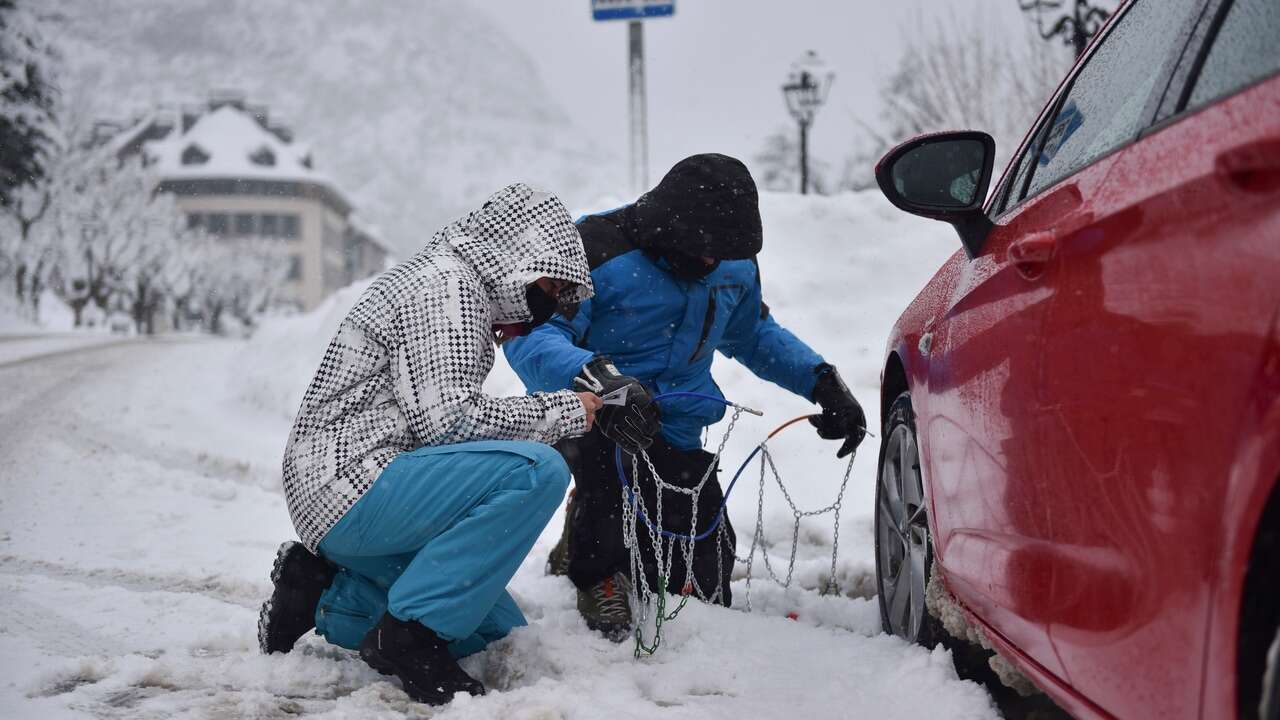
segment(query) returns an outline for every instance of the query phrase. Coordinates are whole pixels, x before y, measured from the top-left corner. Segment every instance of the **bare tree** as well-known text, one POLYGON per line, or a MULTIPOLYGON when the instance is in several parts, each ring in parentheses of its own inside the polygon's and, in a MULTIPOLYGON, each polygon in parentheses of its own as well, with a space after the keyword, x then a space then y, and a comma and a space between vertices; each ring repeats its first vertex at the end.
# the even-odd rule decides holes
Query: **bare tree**
POLYGON ((1058 38, 1073 49, 1076 58, 1081 56, 1094 36, 1099 32, 1111 15, 1111 11, 1097 6, 1088 0, 1071 0, 1072 6, 1069 11, 1064 11, 1063 6, 1067 0, 1019 0, 1019 6, 1024 12, 1035 12, 1038 31, 1043 39, 1048 40, 1058 38), (1058 15, 1058 19, 1046 29, 1044 25, 1043 13, 1046 9, 1058 15))
POLYGON ((881 106, 877 123, 853 118, 863 129, 859 147, 845 165, 839 184, 842 189, 858 189, 872 185, 874 164, 891 146, 917 135, 947 130, 970 129, 986 131, 996 139, 996 169, 1003 167, 1069 64, 1069 59, 1048 48, 1029 33, 1010 42, 1009 33, 991 33, 991 23, 981 15, 963 15, 953 12, 922 20, 905 32, 896 67, 886 75, 880 87, 881 106))

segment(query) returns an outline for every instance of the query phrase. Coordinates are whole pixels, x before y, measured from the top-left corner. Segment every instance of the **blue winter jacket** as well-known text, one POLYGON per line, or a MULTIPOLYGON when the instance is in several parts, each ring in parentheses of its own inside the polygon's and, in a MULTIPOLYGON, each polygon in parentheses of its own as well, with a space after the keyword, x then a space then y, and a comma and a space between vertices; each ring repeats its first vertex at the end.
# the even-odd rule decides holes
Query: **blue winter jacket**
MULTIPOLYGON (((582 218, 577 222, 591 268, 595 295, 582 304, 572 320, 558 314, 527 336, 511 340, 503 346, 508 361, 530 392, 563 390, 595 355, 609 356, 621 372, 638 378, 654 395, 676 391, 689 391, 724 397, 709 372, 715 350, 740 362, 757 375, 810 400, 815 382, 815 368, 825 360, 775 320, 762 300, 758 268, 754 260, 724 261, 705 278, 686 282, 665 269, 665 260, 637 246, 615 212, 582 218)), ((677 449, 701 448, 702 429, 722 419, 726 408, 720 403, 682 396, 662 402, 662 436, 677 449)))

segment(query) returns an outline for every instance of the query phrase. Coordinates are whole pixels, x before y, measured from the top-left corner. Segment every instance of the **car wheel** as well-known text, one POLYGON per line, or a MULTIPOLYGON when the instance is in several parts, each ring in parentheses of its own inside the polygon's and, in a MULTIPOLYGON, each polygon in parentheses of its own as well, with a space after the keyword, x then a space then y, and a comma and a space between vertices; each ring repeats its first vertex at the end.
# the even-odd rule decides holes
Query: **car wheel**
POLYGON ((931 649, 943 638, 940 624, 927 612, 925 591, 928 586, 933 560, 933 547, 929 527, 919 458, 915 417, 908 392, 904 392, 894 400, 884 422, 875 500, 876 508, 874 519, 877 585, 881 618, 884 631, 931 649))

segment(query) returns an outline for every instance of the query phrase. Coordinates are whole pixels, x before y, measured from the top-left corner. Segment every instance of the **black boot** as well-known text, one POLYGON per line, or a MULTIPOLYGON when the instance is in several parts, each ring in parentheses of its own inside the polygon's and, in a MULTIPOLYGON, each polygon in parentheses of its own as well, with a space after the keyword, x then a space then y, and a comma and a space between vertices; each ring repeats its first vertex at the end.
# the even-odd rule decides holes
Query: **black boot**
POLYGON ((366 663, 383 674, 397 676, 401 681, 405 692, 414 700, 432 705, 442 705, 451 701, 456 692, 466 692, 472 695, 485 695, 485 687, 465 673, 449 653, 446 642, 430 629, 415 621, 402 621, 386 612, 374 628, 364 637, 359 652, 366 663))
POLYGON ((333 581, 336 571, 328 562, 313 554, 298 542, 289 541, 280 545, 271 574, 273 592, 261 608, 258 626, 259 645, 262 653, 289 652, 300 637, 314 627, 314 616, 321 595, 333 581))

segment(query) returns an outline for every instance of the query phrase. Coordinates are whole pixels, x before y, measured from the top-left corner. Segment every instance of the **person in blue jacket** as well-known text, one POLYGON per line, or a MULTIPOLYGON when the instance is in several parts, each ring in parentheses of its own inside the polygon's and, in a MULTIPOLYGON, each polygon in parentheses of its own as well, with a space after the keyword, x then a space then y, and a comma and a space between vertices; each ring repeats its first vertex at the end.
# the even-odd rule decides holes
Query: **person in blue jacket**
MULTIPOLYGON (((626 386, 627 405, 602 409, 595 432, 557 444, 573 473, 577 487, 566 518, 568 575, 578 589, 578 607, 591 628, 618 642, 628 636, 632 623, 627 593, 631 586, 629 551, 623 546, 621 490, 614 458, 616 445, 629 454, 644 448, 665 482, 694 487, 711 468, 714 455, 702 449, 703 430, 723 418, 724 404, 687 395, 660 402, 660 432, 648 444, 655 427, 652 396, 683 391, 723 397, 710 372, 715 351, 740 362, 756 375, 821 405, 823 411, 812 420, 823 438, 845 440, 837 455, 851 453, 866 434, 864 413, 833 366, 776 320, 762 298, 757 255, 763 244, 756 186, 743 162, 720 154, 701 154, 678 162, 656 187, 630 205, 576 222, 588 257, 595 294, 568 316, 558 314, 527 336, 504 344, 506 358, 531 392, 586 389, 602 395, 626 386)), ((736 540, 730 527, 695 546, 692 587, 685 587, 683 567, 667 580, 669 593, 692 593, 706 600, 730 605, 729 580, 736 540)), ((662 499, 665 529, 686 532, 693 522, 689 496, 667 491, 662 499)), ((714 521, 723 497, 717 481, 710 481, 699 497, 697 527, 703 533, 714 521)), ((650 552, 644 553, 648 585, 656 590, 660 581, 650 552)), ((651 495, 644 500, 651 509, 656 499, 651 495)))

